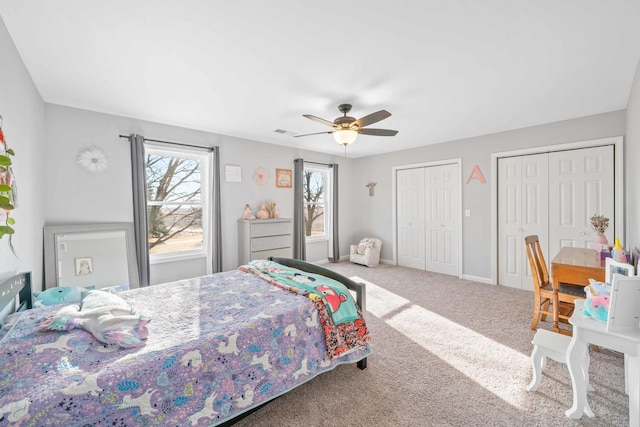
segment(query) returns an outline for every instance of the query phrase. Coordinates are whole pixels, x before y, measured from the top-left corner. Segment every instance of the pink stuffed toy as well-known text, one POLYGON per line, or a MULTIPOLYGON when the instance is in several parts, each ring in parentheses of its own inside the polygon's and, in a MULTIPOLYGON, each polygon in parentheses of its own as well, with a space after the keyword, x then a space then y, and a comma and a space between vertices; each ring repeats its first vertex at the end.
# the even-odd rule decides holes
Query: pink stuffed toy
POLYGON ((262 203, 259 210, 256 214, 257 219, 265 219, 269 218, 269 214, 266 208, 266 206, 263 202, 263 205, 262 203))
POLYGON ((596 295, 587 297, 582 311, 585 316, 593 318, 606 324, 608 320, 609 304, 610 299, 609 295, 596 295))
POLYGON ((249 204, 246 204, 243 213, 243 217, 241 218, 249 220, 256 219, 255 215, 253 215, 249 204))

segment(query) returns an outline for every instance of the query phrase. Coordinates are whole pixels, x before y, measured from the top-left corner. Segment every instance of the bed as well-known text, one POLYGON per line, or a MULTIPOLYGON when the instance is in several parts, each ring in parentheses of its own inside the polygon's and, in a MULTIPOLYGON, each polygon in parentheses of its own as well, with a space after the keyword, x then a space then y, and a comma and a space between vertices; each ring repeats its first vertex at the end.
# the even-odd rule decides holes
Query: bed
MULTIPOLYGON (((82 329, 66 331, 37 331, 37 321, 62 309, 59 305, 31 309, 30 274, 20 274, 2 283, 2 304, 19 299, 16 312, 5 317, 0 333, 0 425, 111 425, 118 426, 151 425, 229 425, 248 413, 317 376, 345 363, 354 364, 364 370, 371 351, 368 334, 350 349, 329 357, 325 321, 318 309, 318 302, 297 294, 253 272, 240 269, 197 278, 121 292, 117 294, 138 312, 143 311, 151 318, 145 345, 137 348, 122 348, 101 343, 90 333, 82 329)), ((365 287, 327 269, 298 260, 275 258, 274 262, 286 269, 300 270, 307 275, 321 275, 338 281, 354 293, 358 306, 365 310, 365 287)))

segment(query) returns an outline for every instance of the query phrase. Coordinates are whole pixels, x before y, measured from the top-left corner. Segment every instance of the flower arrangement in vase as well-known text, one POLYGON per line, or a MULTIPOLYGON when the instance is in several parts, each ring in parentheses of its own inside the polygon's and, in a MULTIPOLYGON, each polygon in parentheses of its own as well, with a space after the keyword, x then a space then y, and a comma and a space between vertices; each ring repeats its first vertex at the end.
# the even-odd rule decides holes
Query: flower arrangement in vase
POLYGON ((609 219, 603 215, 594 215, 590 219, 592 229, 597 233, 594 247, 598 252, 605 251, 609 249, 607 237, 604 235, 609 225, 609 219))
POLYGON ((374 182, 370 182, 366 184, 366 186, 369 190, 369 195, 372 196, 374 195, 374 187, 378 184, 374 182))

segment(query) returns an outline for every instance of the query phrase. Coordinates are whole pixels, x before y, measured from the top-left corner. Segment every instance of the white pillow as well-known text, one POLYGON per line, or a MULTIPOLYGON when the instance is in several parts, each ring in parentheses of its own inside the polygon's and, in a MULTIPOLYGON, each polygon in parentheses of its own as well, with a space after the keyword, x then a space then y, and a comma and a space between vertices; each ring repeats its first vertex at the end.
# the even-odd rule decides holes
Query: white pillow
POLYGON ((116 344, 123 348, 139 347, 144 345, 148 335, 148 330, 147 326, 150 321, 149 317, 137 314, 125 300, 116 294, 98 290, 93 290, 82 293, 80 306, 75 304, 65 306, 57 311, 39 319, 37 323, 37 330, 42 331, 50 330, 61 331, 69 331, 75 328, 81 328, 91 333, 100 341, 107 344, 116 344))

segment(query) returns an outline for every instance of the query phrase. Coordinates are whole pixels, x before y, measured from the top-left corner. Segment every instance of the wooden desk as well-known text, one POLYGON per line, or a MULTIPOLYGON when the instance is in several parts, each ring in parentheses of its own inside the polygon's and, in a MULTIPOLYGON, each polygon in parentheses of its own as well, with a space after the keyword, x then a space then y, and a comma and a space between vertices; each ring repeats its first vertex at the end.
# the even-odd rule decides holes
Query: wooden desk
POLYGON ((592 249, 568 247, 562 247, 551 263, 552 275, 553 299, 554 314, 553 323, 553 332, 560 332, 558 325, 559 320, 558 315, 558 293, 559 283, 563 283, 587 286, 590 278, 599 281, 605 282, 605 261, 600 259, 600 254, 592 249))
POLYGON ((580 419, 585 412, 588 416, 593 416, 587 400, 587 385, 582 371, 584 354, 589 343, 614 350, 625 354, 625 381, 629 398, 629 423, 631 427, 640 427, 640 332, 636 331, 620 332, 606 332, 606 324, 586 317, 581 313, 584 305, 584 300, 576 300, 574 312, 569 321, 573 326, 573 336, 567 351, 567 363, 571 377, 573 392, 573 406, 566 412, 566 416, 573 419, 580 419))

